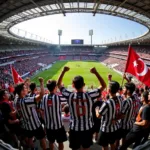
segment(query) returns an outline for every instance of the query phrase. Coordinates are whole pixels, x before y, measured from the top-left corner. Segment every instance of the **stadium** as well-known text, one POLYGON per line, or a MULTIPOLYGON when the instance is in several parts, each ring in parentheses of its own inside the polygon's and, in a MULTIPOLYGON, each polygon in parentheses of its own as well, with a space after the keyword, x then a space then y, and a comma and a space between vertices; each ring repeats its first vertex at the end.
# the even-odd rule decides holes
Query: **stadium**
MULTIPOLYGON (((124 83, 129 82, 133 82, 137 88, 133 90, 137 95, 139 101, 141 101, 143 92, 149 92, 150 82, 150 71, 149 73, 150 62, 150 0, 64 0, 1 0, 0 3, 0 90, 7 92, 11 95, 10 99, 13 103, 12 109, 17 112, 17 108, 13 108, 15 106, 16 86, 23 81, 26 86, 34 82, 38 89, 36 94, 40 93, 41 85, 39 81, 39 77, 43 78, 45 94, 49 93, 49 89, 47 89, 48 80, 52 81, 60 79, 62 85, 70 92, 77 90, 74 84, 74 76, 82 76, 84 79, 84 91, 89 92, 98 88, 102 82, 101 77, 105 81, 106 85, 98 98, 105 102, 109 94, 108 90, 111 79, 118 82, 120 85, 116 93, 123 92, 124 83), (59 77, 67 65, 69 71, 64 75, 63 82, 59 77), (66 19, 71 18, 72 24, 66 19), (90 71, 94 67, 97 71, 90 71), (109 19, 113 21, 109 25, 109 19), (82 19, 78 23, 78 18, 82 19), (114 24, 114 28, 110 27, 114 24), (136 90, 141 92, 136 93, 136 90), (82 24, 85 20, 85 24, 82 24)), ((0 144, 0 148, 5 147, 3 149, 13 150, 13 147, 20 149, 31 149, 22 145, 16 146, 15 140, 21 141, 16 133, 12 134, 9 128, 9 121, 5 119, 11 114, 5 111, 6 115, 2 113, 5 107, 0 106, 1 111, 0 116, 0 127, 1 125, 0 139, 4 140, 0 144), (3 142, 10 144, 5 145, 3 142), (5 138, 13 136, 11 138, 5 138)), ((81 142, 82 150, 96 150, 100 149, 107 150, 105 146, 96 142, 91 147, 87 147, 81 142)), ((70 142, 68 140, 64 142, 64 148, 60 148, 59 142, 54 144, 54 150, 60 149, 69 150, 75 148, 69 147, 70 142)), ((129 149, 142 150, 150 150, 150 142, 147 137, 147 147, 132 147, 130 143, 129 149)), ((35 136, 32 140, 35 141, 35 149, 42 150, 40 143, 35 136)), ((0 105, 2 105, 4 100, 4 95, 0 94, 0 105)), ((63 96, 61 89, 57 91, 58 96, 63 96)), ((112 145, 108 143, 111 150, 115 150, 112 145)), ((145 135, 137 134, 135 135, 145 138, 145 135)), ((117 149, 123 150, 122 146, 117 149)), ((150 133, 150 129, 145 131, 150 133)), ((121 93, 124 100, 125 96, 121 93)), ((148 121, 150 127, 150 118, 148 121)), ((48 146, 48 139, 46 138, 47 144, 48 146)), ((134 115, 135 122, 137 121, 134 115)))

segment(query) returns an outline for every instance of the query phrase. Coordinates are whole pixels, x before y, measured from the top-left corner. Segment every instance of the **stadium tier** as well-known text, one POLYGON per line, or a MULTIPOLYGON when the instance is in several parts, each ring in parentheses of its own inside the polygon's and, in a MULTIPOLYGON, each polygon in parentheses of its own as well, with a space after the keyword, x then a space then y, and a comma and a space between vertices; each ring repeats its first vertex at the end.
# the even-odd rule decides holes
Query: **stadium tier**
MULTIPOLYGON (((71 60, 74 61, 89 61, 91 60, 104 63, 106 65, 111 68, 115 69, 121 72, 122 73, 124 72, 127 56, 128 51, 128 47, 110 47, 102 51, 97 51, 91 46, 84 46, 80 47, 72 46, 66 46, 59 49, 54 52, 53 49, 41 50, 30 50, 10 51, 4 51, 0 52, 0 63, 1 61, 0 68, 1 75, 0 78, 0 84, 2 88, 6 84, 12 84, 13 82, 11 75, 10 65, 13 65, 16 70, 23 78, 28 77, 32 77, 38 71, 42 71, 42 68, 44 68, 48 66, 54 62, 59 61, 71 60)), ((149 46, 136 46, 133 48, 135 48, 137 52, 143 59, 147 64, 149 66, 150 62, 149 57, 149 46)))

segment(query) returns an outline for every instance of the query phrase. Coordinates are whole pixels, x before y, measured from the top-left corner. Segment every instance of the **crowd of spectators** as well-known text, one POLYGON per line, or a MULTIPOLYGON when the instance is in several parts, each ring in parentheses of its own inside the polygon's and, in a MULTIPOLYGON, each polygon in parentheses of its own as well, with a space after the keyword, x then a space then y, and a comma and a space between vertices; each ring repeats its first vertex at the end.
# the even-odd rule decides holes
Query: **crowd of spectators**
MULTIPOLYGON (((34 72, 43 68, 43 66, 46 66, 53 62, 57 60, 59 58, 56 56, 52 56, 49 54, 47 54, 47 51, 29 51, 25 52, 15 51, 14 53, 10 52, 9 51, 7 55, 5 52, 1 52, 0 54, 1 56, 0 58, 12 56, 15 56, 13 59, 15 60, 13 64, 12 64, 16 70, 21 76, 27 73, 29 73, 30 76, 33 75, 34 72), (24 55, 20 57, 17 57, 17 55, 24 55), (30 53, 27 53, 28 52, 30 53)), ((5 87, 5 84, 9 84, 13 83, 13 81, 11 73, 10 64, 8 64, 0 66, 0 87, 5 87)), ((8 63, 10 62, 10 58, 6 59, 8 63)))
MULTIPOLYGON (((114 67, 113 68, 121 72, 124 72, 126 62, 128 54, 128 48, 126 47, 111 47, 107 49, 102 55, 99 59, 99 60, 107 65, 112 66, 112 64, 118 64, 114 67)), ((142 59, 144 59, 144 62, 149 65, 150 63, 150 53, 149 49, 150 47, 148 46, 133 46, 134 50, 139 54, 142 59)))
MULTIPOLYGON (((128 47, 111 47, 106 50, 100 55, 92 55, 95 54, 93 50, 95 48, 92 46, 62 46, 57 52, 58 54, 54 53, 57 55, 52 55, 53 53, 47 50, 30 50, 4 51, 0 52, 0 64, 7 63, 9 63, 3 66, 0 66, 0 74, 1 72, 0 80, 0 84, 1 86, 5 84, 6 83, 12 83, 11 71, 10 70, 9 62, 14 61, 13 65, 17 71, 21 76, 29 72, 31 76, 36 70, 40 70, 43 66, 38 64, 41 63, 47 65, 57 60, 82 60, 80 61, 90 60, 99 61, 104 63, 109 66, 113 64, 118 64, 113 67, 113 68, 119 71, 123 72, 125 67, 125 63, 127 58, 128 47), (64 53, 63 54, 63 55, 60 54, 64 53)), ((133 46, 133 47, 138 53, 141 57, 145 58, 150 58, 149 46, 133 46)), ((143 61, 150 65, 150 61, 147 59, 143 61)))
POLYGON ((107 56, 103 56, 99 58, 99 61, 102 62, 108 66, 109 66, 121 72, 124 72, 126 62, 127 61, 123 60, 120 59, 107 56), (113 65, 114 63, 114 67, 112 67, 113 65))
MULTIPOLYGON (((128 48, 126 47, 111 47, 113 48, 108 48, 106 52, 104 53, 113 54, 125 56, 129 55, 128 54, 128 48)), ((133 47, 139 55, 143 58, 150 58, 150 50, 149 52, 150 46, 133 46, 133 47)))
POLYGON ((30 58, 32 56, 36 56, 34 55, 39 56, 42 54, 43 56, 43 54, 47 54, 49 53, 48 50, 41 50, 43 51, 39 50, 40 51, 36 50, 37 51, 33 50, 28 50, 26 51, 14 51, 14 54, 13 51, 4 51, 0 52, 0 63, 3 64, 1 63, 6 63, 8 62, 20 60, 24 59, 24 57, 26 58, 30 58))
POLYGON ((59 53, 62 54, 74 54, 83 55, 87 55, 91 53, 93 53, 93 51, 94 47, 92 46, 62 46, 61 48, 60 46, 60 50, 59 53))

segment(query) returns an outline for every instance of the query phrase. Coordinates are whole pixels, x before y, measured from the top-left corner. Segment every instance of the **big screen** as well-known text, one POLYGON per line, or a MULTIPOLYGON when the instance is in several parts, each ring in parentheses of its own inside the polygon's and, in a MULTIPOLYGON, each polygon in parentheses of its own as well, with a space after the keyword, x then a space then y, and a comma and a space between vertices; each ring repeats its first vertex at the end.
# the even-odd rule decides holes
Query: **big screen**
POLYGON ((71 39, 71 44, 84 44, 84 41, 81 39, 73 39, 72 41, 71 39))

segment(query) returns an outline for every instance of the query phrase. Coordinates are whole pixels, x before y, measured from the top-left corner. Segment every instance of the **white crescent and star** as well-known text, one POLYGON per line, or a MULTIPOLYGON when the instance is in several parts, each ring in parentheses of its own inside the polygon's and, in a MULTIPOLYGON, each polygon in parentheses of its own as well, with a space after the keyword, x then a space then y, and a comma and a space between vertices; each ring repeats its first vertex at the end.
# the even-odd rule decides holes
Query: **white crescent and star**
MULTIPOLYGON (((140 73, 136 72, 137 75, 140 76, 145 76, 146 75, 148 71, 148 67, 147 66, 140 57, 139 59, 138 57, 138 60, 142 62, 144 65, 144 70, 140 73)), ((136 59, 133 63, 134 67, 137 67, 138 65, 137 61, 136 59)))

